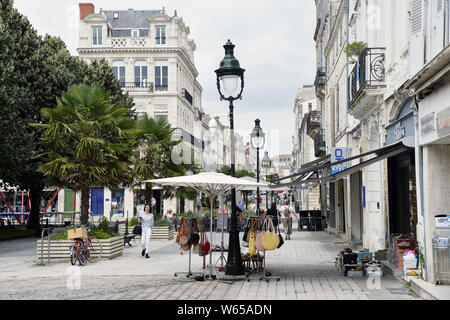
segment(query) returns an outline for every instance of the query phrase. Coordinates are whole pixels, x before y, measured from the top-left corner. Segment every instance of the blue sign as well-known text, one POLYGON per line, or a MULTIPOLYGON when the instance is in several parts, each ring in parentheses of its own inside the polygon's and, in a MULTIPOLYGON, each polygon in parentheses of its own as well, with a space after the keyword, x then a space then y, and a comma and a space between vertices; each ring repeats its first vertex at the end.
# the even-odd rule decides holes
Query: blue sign
MULTIPOLYGON (((341 161, 346 159, 347 157, 347 148, 332 148, 331 161, 331 163, 333 163, 341 161)), ((347 169, 347 167, 346 163, 344 163, 331 167, 331 174, 335 174, 339 172, 347 169)))

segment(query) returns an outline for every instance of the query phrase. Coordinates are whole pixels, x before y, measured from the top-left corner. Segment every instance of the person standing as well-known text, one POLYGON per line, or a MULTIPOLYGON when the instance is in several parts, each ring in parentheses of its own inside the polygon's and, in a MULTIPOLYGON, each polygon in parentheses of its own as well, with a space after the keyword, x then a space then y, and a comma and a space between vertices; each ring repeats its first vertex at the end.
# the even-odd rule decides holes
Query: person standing
POLYGON ((286 202, 284 202, 281 210, 280 210, 282 215, 283 227, 285 235, 286 240, 291 240, 290 236, 292 233, 292 219, 291 214, 295 216, 298 221, 298 217, 293 209, 291 207, 290 208, 286 202))
POLYGON ((277 210, 276 203, 272 201, 271 208, 267 210, 266 215, 267 218, 271 218, 273 222, 274 227, 277 227, 279 219, 279 210, 277 210))
POLYGON ((150 205, 146 204, 144 209, 144 213, 140 214, 139 220, 141 224, 142 231, 141 234, 142 256, 146 255, 145 256, 145 258, 149 258, 150 242, 150 240, 152 232, 154 225, 154 217, 152 213, 150 213, 150 205))

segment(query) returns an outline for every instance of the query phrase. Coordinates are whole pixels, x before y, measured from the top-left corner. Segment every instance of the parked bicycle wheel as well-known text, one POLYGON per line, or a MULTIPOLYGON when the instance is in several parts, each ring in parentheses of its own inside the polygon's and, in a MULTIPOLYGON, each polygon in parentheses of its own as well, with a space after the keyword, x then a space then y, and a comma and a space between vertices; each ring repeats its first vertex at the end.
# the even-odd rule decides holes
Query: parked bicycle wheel
POLYGON ((88 247, 88 258, 87 260, 92 263, 94 263, 101 259, 102 253, 102 245, 101 241, 95 238, 89 238, 88 247))
POLYGON ((78 258, 79 263, 81 266, 85 266, 87 264, 88 258, 88 251, 85 247, 84 243, 81 239, 79 243, 78 258))
POLYGON ((74 265, 75 265, 78 259, 76 248, 76 247, 75 243, 71 245, 70 250, 70 256, 71 264, 74 265))

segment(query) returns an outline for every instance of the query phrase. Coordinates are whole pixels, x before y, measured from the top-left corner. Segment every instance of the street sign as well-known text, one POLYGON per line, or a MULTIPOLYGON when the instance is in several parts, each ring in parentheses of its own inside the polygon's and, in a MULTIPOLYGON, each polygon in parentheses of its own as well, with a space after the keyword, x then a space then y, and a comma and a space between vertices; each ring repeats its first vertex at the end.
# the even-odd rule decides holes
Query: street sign
MULTIPOLYGON (((347 157, 348 149, 346 148, 332 148, 331 157, 331 163, 333 163, 341 161, 346 159, 347 157)), ((343 171, 347 169, 347 163, 344 163, 331 167, 331 174, 335 174, 341 171, 343 171)))

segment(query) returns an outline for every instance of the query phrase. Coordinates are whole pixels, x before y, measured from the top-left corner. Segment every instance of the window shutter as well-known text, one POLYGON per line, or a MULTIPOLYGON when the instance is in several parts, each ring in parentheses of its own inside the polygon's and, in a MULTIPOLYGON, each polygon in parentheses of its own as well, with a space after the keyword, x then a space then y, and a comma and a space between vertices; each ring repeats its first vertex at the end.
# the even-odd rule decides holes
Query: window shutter
POLYGON ((411 0, 411 35, 409 52, 410 56, 410 76, 412 77, 423 67, 425 60, 425 52, 424 29, 424 0, 411 0))
POLYGON ((443 0, 435 0, 430 3, 431 7, 430 13, 431 23, 429 35, 429 53, 427 56, 427 61, 429 61, 435 57, 444 47, 444 33, 445 27, 443 4, 443 0))

